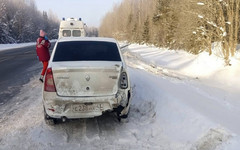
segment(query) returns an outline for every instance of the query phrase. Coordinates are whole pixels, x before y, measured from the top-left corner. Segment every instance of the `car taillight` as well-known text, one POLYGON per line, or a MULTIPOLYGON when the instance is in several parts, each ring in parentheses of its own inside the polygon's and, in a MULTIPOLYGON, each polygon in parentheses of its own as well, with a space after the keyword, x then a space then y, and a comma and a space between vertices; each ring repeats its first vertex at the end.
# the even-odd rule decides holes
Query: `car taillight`
POLYGON ((56 92, 55 84, 54 83, 52 69, 50 68, 48 68, 46 73, 44 85, 44 91, 51 92, 56 92))
POLYGON ((124 89, 128 88, 128 80, 126 72, 122 72, 120 79, 120 86, 123 90, 124 89))

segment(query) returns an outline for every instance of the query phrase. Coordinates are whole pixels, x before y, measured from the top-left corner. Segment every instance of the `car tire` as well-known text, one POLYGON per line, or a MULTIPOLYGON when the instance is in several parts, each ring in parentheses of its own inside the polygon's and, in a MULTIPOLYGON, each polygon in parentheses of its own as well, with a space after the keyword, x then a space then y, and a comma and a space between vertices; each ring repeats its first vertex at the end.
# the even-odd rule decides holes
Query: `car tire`
POLYGON ((45 123, 48 125, 51 125, 52 126, 56 124, 56 123, 55 119, 45 119, 45 123))
POLYGON ((57 121, 55 118, 50 118, 52 117, 48 116, 44 108, 44 119, 46 124, 49 125, 53 126, 54 125, 58 122, 57 121))
POLYGON ((124 115, 120 116, 118 116, 118 118, 119 122, 123 123, 127 123, 129 121, 128 116, 130 112, 130 108, 129 107, 128 113, 124 115))
POLYGON ((129 121, 129 119, 127 118, 118 118, 118 121, 121 123, 128 123, 129 121))

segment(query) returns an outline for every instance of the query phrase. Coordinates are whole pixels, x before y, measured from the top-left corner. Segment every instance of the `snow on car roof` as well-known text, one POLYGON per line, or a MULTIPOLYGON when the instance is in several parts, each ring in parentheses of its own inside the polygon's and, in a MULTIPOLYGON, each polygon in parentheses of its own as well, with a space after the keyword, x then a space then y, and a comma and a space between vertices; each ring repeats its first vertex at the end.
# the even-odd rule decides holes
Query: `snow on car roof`
POLYGON ((58 38, 58 42, 62 42, 73 41, 98 41, 111 42, 116 43, 116 40, 113 38, 98 37, 63 37, 59 39, 58 38))

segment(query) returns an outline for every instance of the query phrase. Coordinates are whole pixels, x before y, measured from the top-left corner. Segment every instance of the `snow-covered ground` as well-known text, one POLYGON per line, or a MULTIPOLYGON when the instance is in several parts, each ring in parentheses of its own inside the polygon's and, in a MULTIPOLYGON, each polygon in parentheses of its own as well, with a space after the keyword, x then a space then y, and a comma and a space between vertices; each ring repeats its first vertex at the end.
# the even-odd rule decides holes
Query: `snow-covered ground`
POLYGON ((30 42, 32 43, 26 43, 12 44, 0 44, 0 51, 3 51, 15 48, 19 48, 29 46, 35 45, 37 43, 34 42, 30 42))
POLYGON ((119 123, 113 114, 106 114, 100 117, 89 119, 74 120, 52 126, 46 125, 43 118, 43 111, 41 101, 41 85, 36 77, 23 87, 19 95, 13 98, 8 105, 0 106, 0 149, 81 149, 127 149, 186 150, 238 150, 240 146, 240 112, 239 89, 240 81, 237 75, 240 68, 240 63, 237 57, 232 59, 232 66, 225 67, 222 59, 215 56, 209 56, 205 53, 195 56, 182 51, 171 51, 143 45, 132 45, 123 50, 125 59, 129 67, 129 71, 133 90, 133 99, 128 123, 119 123))
MULTIPOLYGON (((31 42, 27 43, 23 43, 9 44, 0 44, 0 51, 3 51, 11 49, 24 47, 28 46, 32 46, 36 44, 36 42, 31 42)), ((50 40, 50 42, 56 42, 56 40, 50 40)))

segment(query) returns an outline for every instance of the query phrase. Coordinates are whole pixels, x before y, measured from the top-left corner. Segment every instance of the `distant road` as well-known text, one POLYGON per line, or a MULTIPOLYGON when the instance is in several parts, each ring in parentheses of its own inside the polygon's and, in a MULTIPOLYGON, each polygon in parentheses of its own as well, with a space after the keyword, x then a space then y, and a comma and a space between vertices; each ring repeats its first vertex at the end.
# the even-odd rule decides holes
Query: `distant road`
MULTIPOLYGON (((35 46, 29 46, 21 48, 16 48, 3 51, 0 51, 0 105, 4 105, 6 103, 13 97, 17 94, 18 94, 20 90, 23 85, 29 82, 32 77, 39 74, 39 77, 42 68, 42 64, 38 61, 36 54, 35 46)), ((55 42, 53 42, 51 48, 53 48, 55 44, 55 42)))

